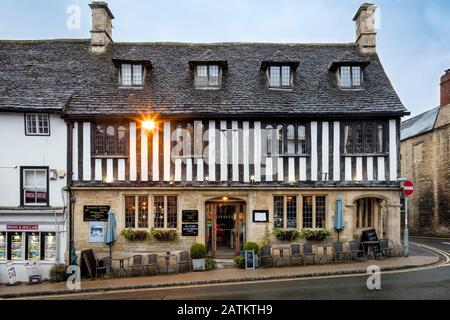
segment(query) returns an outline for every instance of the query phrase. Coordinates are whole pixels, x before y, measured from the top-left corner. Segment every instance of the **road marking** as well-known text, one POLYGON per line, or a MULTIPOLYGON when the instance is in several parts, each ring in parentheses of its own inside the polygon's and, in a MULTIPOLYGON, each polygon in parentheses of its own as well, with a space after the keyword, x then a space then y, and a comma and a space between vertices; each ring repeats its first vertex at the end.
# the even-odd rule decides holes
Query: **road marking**
MULTIPOLYGON (((92 296, 107 294, 117 294, 135 292, 141 292, 165 290, 190 289, 195 288, 230 286, 234 286, 248 284, 254 284, 295 281, 319 280, 336 278, 359 277, 367 277, 367 273, 361 273, 357 274, 345 274, 325 276, 321 276, 298 278, 292 277, 292 278, 249 281, 244 281, 225 283, 204 284, 153 288, 142 288, 119 290, 110 290, 106 289, 98 292, 73 293, 54 295, 48 295, 27 297, 13 298, 8 300, 39 300, 64 297, 68 298, 92 296)), ((412 244, 433 252, 436 256, 436 252, 445 257, 445 261, 441 263, 428 266, 399 270, 382 271, 382 275, 389 274, 394 274, 421 271, 450 266, 450 254, 440 249, 426 245, 410 242, 412 244)))
POLYGON ((450 245, 450 243, 448 242, 441 242, 443 243, 441 244, 450 245))

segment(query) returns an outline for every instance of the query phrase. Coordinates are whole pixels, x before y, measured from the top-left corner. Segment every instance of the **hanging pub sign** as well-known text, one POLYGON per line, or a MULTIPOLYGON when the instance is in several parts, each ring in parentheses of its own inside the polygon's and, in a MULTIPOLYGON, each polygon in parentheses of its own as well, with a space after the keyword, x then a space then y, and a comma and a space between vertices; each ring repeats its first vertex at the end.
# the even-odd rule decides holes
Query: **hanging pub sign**
POLYGON ((182 210, 182 222, 198 222, 198 210, 182 210))
POLYGON ((198 236, 198 224, 182 224, 182 236, 198 236))
POLYGON ((110 209, 110 206, 97 206, 87 205, 83 207, 83 220, 86 221, 107 221, 108 219, 108 213, 110 209))

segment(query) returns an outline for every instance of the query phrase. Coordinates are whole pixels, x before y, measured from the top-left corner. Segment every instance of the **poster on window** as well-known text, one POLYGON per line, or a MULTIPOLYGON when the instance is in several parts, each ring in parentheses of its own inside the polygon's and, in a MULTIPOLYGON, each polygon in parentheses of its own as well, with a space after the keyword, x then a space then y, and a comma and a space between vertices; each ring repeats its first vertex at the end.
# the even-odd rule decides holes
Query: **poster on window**
POLYGON ((21 260, 22 258, 23 247, 22 234, 20 233, 13 233, 11 237, 11 259, 14 260, 21 260))
POLYGON ((40 244, 39 233, 28 233, 27 236, 28 240, 27 247, 28 256, 28 260, 39 260, 40 252, 40 244))
POLYGON ((90 223, 89 221, 89 242, 92 243, 103 243, 104 241, 104 222, 91 221, 90 223))
POLYGON ((54 260, 56 257, 56 238, 55 233, 45 233, 43 239, 44 237, 44 259, 47 260, 54 260))
POLYGON ((6 260, 7 256, 7 242, 6 233, 2 232, 0 232, 0 260, 6 260))

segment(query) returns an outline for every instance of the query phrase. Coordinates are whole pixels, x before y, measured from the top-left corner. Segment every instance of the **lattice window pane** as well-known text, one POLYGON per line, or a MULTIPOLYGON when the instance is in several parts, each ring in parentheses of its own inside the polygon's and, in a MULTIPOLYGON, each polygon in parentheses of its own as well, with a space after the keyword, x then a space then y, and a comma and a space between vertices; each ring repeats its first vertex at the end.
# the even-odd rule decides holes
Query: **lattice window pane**
POLYGON ((353 66, 352 69, 352 86, 357 87, 361 86, 361 68, 358 66, 353 66))
POLYGON ((219 84, 219 66, 217 65, 210 65, 209 68, 209 86, 218 86, 219 84))
POLYGON ((138 227, 141 228, 148 228, 148 197, 146 196, 139 196, 138 199, 138 227))
POLYGON ((38 118, 38 128, 39 134, 48 134, 49 132, 48 119, 48 115, 41 115, 41 114, 37 116, 38 118))
POLYGON ((271 155, 273 151, 273 128, 271 125, 267 125, 269 126, 266 126, 266 141, 267 155, 271 155))
POLYGON ((343 66, 341 67, 340 68, 340 77, 341 87, 348 88, 352 86, 351 73, 351 67, 347 66, 343 66))
POLYGON ((287 227, 290 228, 297 228, 297 198, 294 196, 287 196, 287 227))
POLYGON ((135 228, 135 213, 136 209, 135 204, 135 197, 133 196, 126 196, 125 199, 125 227, 128 228, 135 228))
POLYGON ((371 124, 367 124, 365 128, 365 152, 368 153, 373 153, 374 151, 374 138, 373 125, 371 124))
POLYGON ((108 126, 106 129, 106 151, 107 155, 114 155, 115 153, 115 130, 113 126, 108 126))
POLYGON ((120 126, 118 129, 118 154, 123 155, 124 155, 126 151, 125 150, 126 129, 124 126, 120 126))
POLYGON ((306 196, 304 197, 303 198, 303 228, 312 228, 313 226, 313 197, 311 196, 306 196))
POLYGON ((269 83, 271 87, 279 87, 281 86, 280 71, 280 67, 276 66, 271 66, 269 70, 269 75, 270 73, 269 79, 269 83))
POLYGON ((298 153, 301 154, 306 154, 306 130, 305 126, 302 125, 298 127, 298 153))
POLYGON ((132 84, 132 73, 131 64, 122 64, 121 67, 121 84, 125 86, 131 86, 132 84))
POLYGON ((282 86, 291 86, 291 68, 288 66, 282 66, 281 69, 281 82, 282 86))
POLYGON ((363 129, 362 124, 358 123, 355 127, 355 152, 358 153, 358 154, 363 153, 363 129))
POLYGON ((276 139, 277 137, 278 150, 278 154, 280 155, 284 153, 284 129, 282 125, 278 125, 280 126, 277 126, 277 133, 276 131, 277 136, 276 139))
POLYGON ((100 125, 98 125, 96 126, 95 135, 95 154, 98 155, 102 155, 105 153, 104 140, 104 135, 105 131, 104 130, 104 126, 100 125))
POLYGON ((277 228, 283 228, 284 226, 284 197, 282 196, 275 196, 274 199, 274 227, 277 228))
POLYGON ((154 227, 157 228, 164 228, 164 196, 155 196, 154 199, 154 227))
POLYGON ((208 84, 208 66, 206 65, 200 65, 196 67, 196 85, 199 86, 207 86, 208 84))
POLYGON ((167 228, 177 228, 177 197, 175 196, 167 196, 167 228))
POLYGON ((316 228, 325 228, 326 222, 326 198, 323 196, 317 196, 316 199, 316 228))
POLYGON ((143 84, 143 80, 142 75, 143 77, 143 72, 142 65, 138 65, 140 64, 136 65, 133 65, 133 85, 141 85, 143 84))
POLYGON ((287 153, 290 154, 294 154, 295 152, 295 129, 293 125, 289 125, 287 128, 287 153))

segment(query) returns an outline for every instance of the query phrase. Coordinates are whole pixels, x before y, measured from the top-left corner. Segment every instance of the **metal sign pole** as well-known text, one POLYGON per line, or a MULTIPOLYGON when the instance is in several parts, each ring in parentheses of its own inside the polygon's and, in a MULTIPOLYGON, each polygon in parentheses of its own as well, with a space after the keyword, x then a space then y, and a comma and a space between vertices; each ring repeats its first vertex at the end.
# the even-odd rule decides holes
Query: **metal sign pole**
POLYGON ((409 198, 407 197, 405 197, 405 218, 404 237, 404 256, 407 257, 408 257, 409 251, 409 242, 408 244, 409 238, 408 219, 408 202, 409 198))

